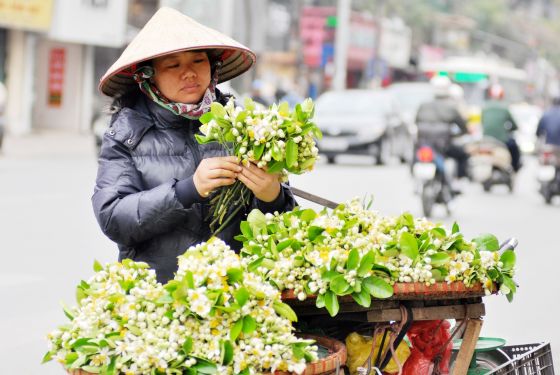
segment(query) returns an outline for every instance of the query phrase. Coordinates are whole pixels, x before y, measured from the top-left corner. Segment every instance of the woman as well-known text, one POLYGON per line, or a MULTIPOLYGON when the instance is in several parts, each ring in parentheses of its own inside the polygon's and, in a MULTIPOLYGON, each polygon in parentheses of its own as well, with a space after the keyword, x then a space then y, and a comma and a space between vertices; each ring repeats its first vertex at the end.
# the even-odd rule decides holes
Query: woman
POLYGON ((119 245, 119 260, 126 258, 146 262, 156 271, 159 282, 165 282, 172 278, 177 268, 177 257, 191 245, 207 240, 211 234, 208 225, 208 198, 212 191, 240 180, 254 193, 254 199, 219 236, 234 248, 240 248, 233 238, 239 231, 239 223, 252 208, 258 208, 265 212, 290 210, 296 204, 287 185, 280 184, 278 176, 267 173, 255 166, 244 167, 234 156, 226 156, 225 150, 218 144, 198 145, 194 137, 200 125, 198 118, 209 109, 213 100, 225 104, 229 98, 216 88, 216 84, 232 78, 248 70, 255 61, 255 56, 250 50, 226 36, 204 26, 170 8, 162 8, 154 15, 100 81, 100 91, 115 98, 114 105, 116 112, 113 116, 111 126, 105 135, 100 153, 98 175, 92 200, 96 217, 104 233, 119 245))

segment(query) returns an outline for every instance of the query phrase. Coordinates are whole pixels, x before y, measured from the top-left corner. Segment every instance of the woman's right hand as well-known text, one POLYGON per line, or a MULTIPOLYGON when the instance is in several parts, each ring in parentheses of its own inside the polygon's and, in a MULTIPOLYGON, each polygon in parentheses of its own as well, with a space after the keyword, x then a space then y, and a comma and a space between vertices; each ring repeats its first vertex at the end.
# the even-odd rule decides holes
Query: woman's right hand
POLYGON ((204 159, 201 161, 193 176, 193 181, 198 193, 204 197, 208 197, 211 192, 217 188, 223 186, 232 185, 236 180, 238 175, 242 170, 237 157, 233 156, 229 156, 225 157, 216 157, 204 159))

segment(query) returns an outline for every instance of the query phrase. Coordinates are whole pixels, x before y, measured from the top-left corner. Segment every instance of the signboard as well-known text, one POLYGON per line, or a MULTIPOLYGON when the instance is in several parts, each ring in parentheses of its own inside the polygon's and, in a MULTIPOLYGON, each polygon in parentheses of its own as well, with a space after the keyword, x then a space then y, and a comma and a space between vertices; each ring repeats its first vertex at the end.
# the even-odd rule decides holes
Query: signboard
POLYGON ((47 103, 49 107, 61 107, 62 103, 64 82, 65 64, 65 58, 66 52, 64 48, 56 47, 51 49, 49 53, 48 84, 47 86, 48 94, 47 103))
POLYGON ((53 4, 53 0, 0 0, 0 26, 8 28, 13 28, 34 31, 48 31, 51 24, 51 16, 53 4))
POLYGON ((59 41, 66 42, 119 48, 126 44, 126 25, 128 5, 128 1, 118 0, 57 0, 54 7, 52 26, 49 32, 49 38, 59 41))

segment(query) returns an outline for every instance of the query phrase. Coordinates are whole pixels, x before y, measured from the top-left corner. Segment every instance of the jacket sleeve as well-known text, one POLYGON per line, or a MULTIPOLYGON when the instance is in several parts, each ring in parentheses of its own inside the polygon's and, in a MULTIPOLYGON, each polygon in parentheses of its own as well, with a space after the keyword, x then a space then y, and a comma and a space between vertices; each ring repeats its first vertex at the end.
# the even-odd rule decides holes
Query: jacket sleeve
POLYGON ((153 236, 170 231, 184 218, 185 208, 176 197, 175 188, 176 180, 172 180, 149 190, 143 190, 143 183, 141 177, 134 164, 129 150, 125 145, 106 134, 104 138, 100 155, 97 179, 92 201, 95 215, 102 230, 112 241, 128 246, 132 246, 153 236))
POLYGON ((269 202, 265 202, 255 198, 254 199, 253 207, 258 209, 265 213, 284 212, 292 210, 297 204, 294 197, 292 192, 288 184, 283 184, 282 182, 280 192, 277 198, 273 201, 269 202))

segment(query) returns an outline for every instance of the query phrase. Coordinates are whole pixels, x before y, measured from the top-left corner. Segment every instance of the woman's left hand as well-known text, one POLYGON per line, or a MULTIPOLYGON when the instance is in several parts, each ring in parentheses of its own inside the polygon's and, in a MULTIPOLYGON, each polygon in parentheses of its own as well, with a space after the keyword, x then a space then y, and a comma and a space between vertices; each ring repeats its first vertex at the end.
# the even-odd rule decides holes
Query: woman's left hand
POLYGON ((252 191, 257 199, 266 202, 274 201, 279 195, 281 188, 280 182, 278 174, 271 174, 251 163, 248 166, 242 165, 243 169, 237 178, 252 191))

